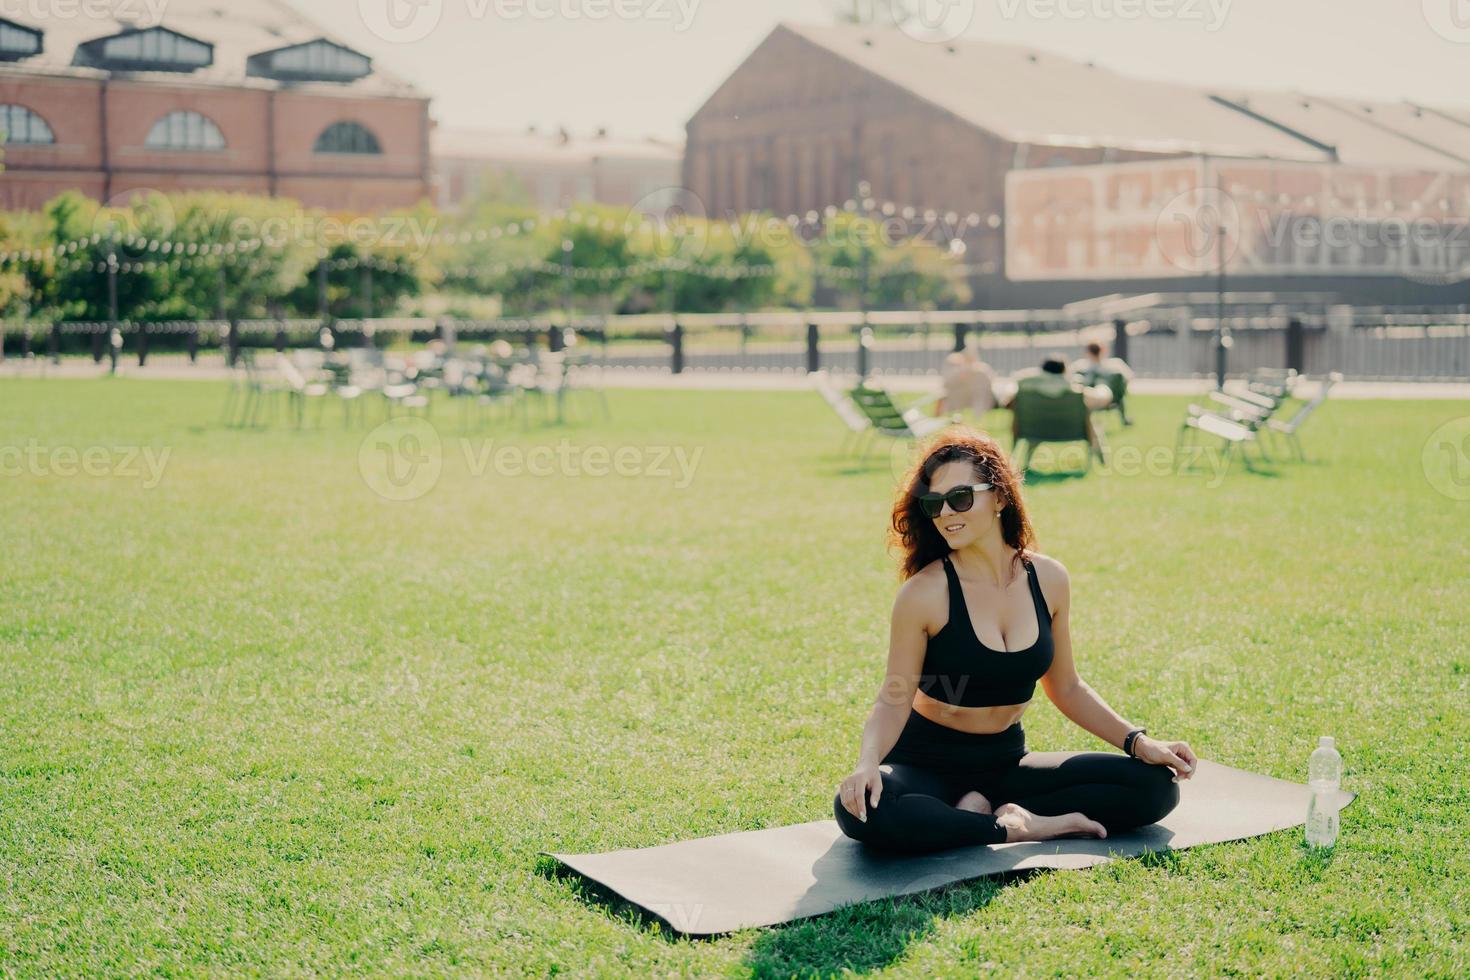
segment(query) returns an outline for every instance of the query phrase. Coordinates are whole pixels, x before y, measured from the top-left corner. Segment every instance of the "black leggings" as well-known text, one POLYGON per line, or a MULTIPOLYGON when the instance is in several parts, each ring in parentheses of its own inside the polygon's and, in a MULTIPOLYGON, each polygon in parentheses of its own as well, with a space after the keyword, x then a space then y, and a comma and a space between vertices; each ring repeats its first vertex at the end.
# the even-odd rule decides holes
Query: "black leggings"
POLYGON ((877 807, 869 799, 864 823, 845 809, 839 793, 834 799, 834 815, 846 836, 883 849, 922 853, 962 846, 1005 843, 1007 830, 991 815, 956 809, 954 805, 967 791, 979 791, 996 808, 1009 801, 1039 815, 1050 816, 1078 811, 1102 824, 1111 834, 1154 823, 1176 808, 1180 794, 1171 768, 1108 752, 1027 752, 1021 722, 994 734, 963 733, 932 721, 913 710, 895 746, 882 761, 882 793, 877 807))

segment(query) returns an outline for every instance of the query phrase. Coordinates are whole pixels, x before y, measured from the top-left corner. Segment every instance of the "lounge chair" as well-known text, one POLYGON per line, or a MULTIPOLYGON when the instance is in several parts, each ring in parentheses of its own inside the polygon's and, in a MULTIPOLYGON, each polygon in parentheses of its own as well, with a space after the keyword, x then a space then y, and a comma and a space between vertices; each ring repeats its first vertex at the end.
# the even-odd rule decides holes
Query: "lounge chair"
POLYGON ((1274 434, 1290 444, 1299 460, 1305 462, 1305 454, 1297 433, 1301 426, 1327 398, 1331 388, 1344 377, 1338 372, 1331 372, 1320 382, 1318 390, 1311 399, 1306 402, 1286 421, 1274 418, 1269 419, 1263 431, 1274 434))
POLYGON ((809 373, 808 378, 826 403, 832 408, 847 429, 847 433, 839 445, 839 453, 847 452, 849 439, 852 443, 850 448, 854 450, 872 430, 872 422, 859 406, 843 391, 834 383, 829 373, 824 369, 809 373))
MULTIPOLYGON (((1181 471, 1185 448, 1194 448, 1194 433, 1203 432, 1220 438, 1225 446, 1227 458, 1236 446, 1240 446, 1242 459, 1248 469, 1255 470, 1245 446, 1254 444, 1261 449, 1256 430, 1236 420, 1210 412, 1187 415, 1176 436, 1175 453, 1175 472, 1181 471)), ((1262 451, 1262 459, 1269 462, 1269 457, 1262 451)))
POLYGON ((290 405, 299 428, 304 424, 305 406, 308 399, 318 399, 317 425, 320 424, 325 398, 332 392, 329 384, 323 380, 323 359, 320 354, 307 351, 299 351, 292 355, 281 353, 276 354, 276 366, 284 381, 290 405))
POLYGON ((1106 463, 1106 451, 1101 432, 1093 425, 1083 392, 1073 387, 1071 381, 1061 375, 1035 374, 1022 379, 1011 402, 1014 418, 1012 454, 1022 472, 1026 471, 1036 444, 1050 442, 1067 443, 1081 441, 1088 443, 1087 468, 1090 472, 1094 453, 1100 462, 1106 463), (1024 455, 1020 454, 1021 444, 1025 445, 1024 455))
POLYGON ((268 371, 259 365, 253 348, 242 348, 238 354, 231 388, 227 396, 224 414, 225 424, 231 427, 252 427, 273 417, 277 403, 283 398, 289 397, 290 385, 276 372, 268 371))
MULTIPOLYGON (((885 390, 861 382, 847 393, 852 401, 869 421, 873 435, 895 439, 922 439, 952 424, 957 420, 956 416, 930 417, 921 410, 926 406, 932 404, 941 396, 937 393, 923 398, 901 411, 885 390)), ((864 459, 872 449, 871 440, 863 454, 864 459)))
POLYGON ((1096 411, 1116 411, 1124 426, 1131 426, 1132 422, 1127 415, 1125 399, 1128 387, 1128 378, 1121 372, 1102 369, 1088 372, 1084 380, 1084 384, 1106 386, 1113 395, 1110 404, 1096 411))

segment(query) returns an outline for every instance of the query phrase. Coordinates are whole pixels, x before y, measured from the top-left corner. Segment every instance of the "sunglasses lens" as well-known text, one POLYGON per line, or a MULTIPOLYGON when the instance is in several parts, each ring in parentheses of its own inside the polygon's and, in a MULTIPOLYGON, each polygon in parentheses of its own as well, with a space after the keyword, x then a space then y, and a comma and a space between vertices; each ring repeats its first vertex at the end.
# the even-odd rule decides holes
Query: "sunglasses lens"
POLYGON ((965 512, 972 508, 974 501, 974 493, 972 487, 957 487, 950 491, 947 498, 952 509, 957 512, 965 512))
POLYGON ((936 493, 927 493, 920 495, 919 500, 920 509, 926 517, 934 518, 940 515, 944 501, 944 496, 936 493))

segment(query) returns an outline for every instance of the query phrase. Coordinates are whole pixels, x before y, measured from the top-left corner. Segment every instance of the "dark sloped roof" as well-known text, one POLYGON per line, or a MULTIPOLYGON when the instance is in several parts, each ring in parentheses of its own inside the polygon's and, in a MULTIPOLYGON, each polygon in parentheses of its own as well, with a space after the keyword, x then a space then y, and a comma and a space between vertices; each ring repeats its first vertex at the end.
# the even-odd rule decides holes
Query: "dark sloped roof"
POLYGON ((919 42, 901 32, 846 25, 809 26, 786 23, 777 30, 787 30, 891 82, 985 130, 1012 141, 1049 145, 1114 147, 1120 149, 1319 161, 1330 159, 1322 150, 1211 100, 1208 91, 1179 84, 1143 80, 1053 54, 1012 46, 961 39, 948 44, 919 42))
POLYGON ((1428 111, 1410 102, 1368 102, 1337 97, 1334 102, 1351 111, 1366 115, 1376 124, 1406 138, 1434 148, 1439 152, 1450 154, 1464 164, 1470 165, 1470 127, 1432 111, 1428 111))
MULTIPOLYGON (((220 84, 274 87, 281 84, 270 79, 247 77, 247 61, 252 55, 322 38, 350 48, 303 14, 307 0, 298 0, 300 7, 282 0, 167 0, 157 25, 213 45, 213 65, 181 76, 176 73, 141 72, 135 76, 195 84, 220 84)), ((148 8, 134 0, 88 0, 90 4, 113 11, 114 16, 107 18, 68 16, 20 19, 24 24, 44 32, 44 52, 18 63, 4 65, 2 70, 96 76, 97 70, 71 65, 76 49, 85 43, 135 28, 155 26, 155 22, 128 19, 148 8)), ((371 74, 350 83, 297 83, 293 87, 408 97, 424 97, 411 84, 375 63, 371 74)))
MULTIPOLYGON (((1347 165, 1430 170, 1465 169, 1470 157, 1461 157, 1451 148, 1438 148, 1432 140, 1442 140, 1444 127, 1412 119, 1412 108, 1402 104, 1370 102, 1279 91, 1221 92, 1223 98, 1310 138, 1335 147, 1338 160, 1347 165)), ((1470 146, 1470 129, 1459 142, 1470 146)))

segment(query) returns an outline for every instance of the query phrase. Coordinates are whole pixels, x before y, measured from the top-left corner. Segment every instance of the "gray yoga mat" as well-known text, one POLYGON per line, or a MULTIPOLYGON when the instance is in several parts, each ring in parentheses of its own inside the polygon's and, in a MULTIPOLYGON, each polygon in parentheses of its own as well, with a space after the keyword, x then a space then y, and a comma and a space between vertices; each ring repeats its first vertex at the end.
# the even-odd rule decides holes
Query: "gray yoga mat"
MULTIPOLYGON (((1310 794, 1307 786, 1203 760, 1192 778, 1180 782, 1180 805, 1159 823, 1104 839, 1075 838, 960 848, 924 855, 891 854, 870 849, 844 836, 833 819, 682 841, 664 845, 587 854, 541 852, 646 910, 682 934, 702 936, 783 923, 825 913, 852 903, 919 892, 975 877, 1034 868, 1084 868, 1118 858, 1250 837, 1304 825, 1310 794)), ((1339 791, 1339 807, 1348 805, 1357 794, 1339 791)))

